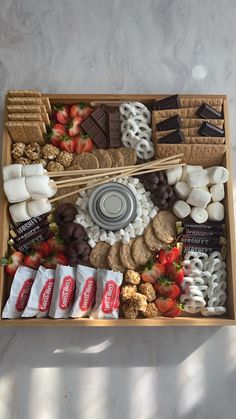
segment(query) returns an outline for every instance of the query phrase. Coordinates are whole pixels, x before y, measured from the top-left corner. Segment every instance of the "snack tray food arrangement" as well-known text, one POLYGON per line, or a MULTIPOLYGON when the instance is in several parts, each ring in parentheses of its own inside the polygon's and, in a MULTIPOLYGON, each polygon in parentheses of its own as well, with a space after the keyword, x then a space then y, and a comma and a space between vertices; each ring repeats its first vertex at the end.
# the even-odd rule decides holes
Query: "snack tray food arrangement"
MULTIPOLYGON (((0 234, 0 257, 9 257, 9 247, 26 254, 24 261, 13 276, 0 267, 0 326, 93 326, 220 326, 236 324, 236 275, 233 262, 236 252, 233 195, 232 161, 227 97, 223 95, 199 95, 121 94, 40 94, 28 91, 10 91, 6 97, 2 147, 3 187, 0 192, 1 225, 0 234), (45 241, 46 262, 34 269, 31 248, 29 244, 30 231, 24 232, 21 241, 20 221, 40 218, 38 203, 40 199, 44 208, 40 214, 50 213, 52 202, 54 219, 47 222, 42 231, 40 226, 32 224, 32 229, 39 231, 36 239, 45 241), (59 259, 55 267, 48 262, 51 256, 49 244, 56 250, 55 239, 48 227, 55 223, 64 242, 66 259, 59 259), (71 219, 71 197, 76 189, 82 192, 77 194, 76 210, 71 219), (183 254, 181 259, 169 250, 169 244, 183 254), (34 298, 41 289, 40 300, 36 307, 34 298), (110 177, 109 189, 105 186, 107 182, 102 173, 110 177), (52 112, 59 116, 52 124, 52 112), (158 174, 151 185, 155 167, 158 174), (124 166, 123 178, 117 169, 124 166), (21 289, 25 274, 29 277, 21 289), (178 269, 185 272, 180 280, 178 269), (45 196, 39 189, 50 191, 45 196), (67 177, 60 173, 70 170, 67 177), (17 167, 21 167, 21 175, 17 174, 17 167), (72 121, 66 113, 70 109, 72 121), (38 178, 40 185, 34 186, 38 178), (76 169, 79 174, 74 179, 76 169), (84 176, 88 184, 82 182, 84 176), (80 111, 76 113, 77 103, 80 111)), ((33 249, 42 255, 39 245, 33 249)))

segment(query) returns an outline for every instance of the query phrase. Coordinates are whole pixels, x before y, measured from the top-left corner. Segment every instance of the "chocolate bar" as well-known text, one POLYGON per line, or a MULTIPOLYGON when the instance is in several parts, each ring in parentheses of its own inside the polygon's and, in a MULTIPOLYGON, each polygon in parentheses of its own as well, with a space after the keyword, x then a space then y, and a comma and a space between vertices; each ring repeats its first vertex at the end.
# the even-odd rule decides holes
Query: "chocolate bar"
POLYGON ((32 247, 32 243, 35 242, 40 241, 44 241, 53 236, 53 232, 47 227, 45 227, 45 228, 31 236, 30 238, 22 240, 17 243, 15 243, 14 239, 10 239, 8 243, 9 245, 14 247, 15 249, 20 251, 24 253, 30 251, 32 247))
POLYGON ((167 135, 159 139, 159 143, 175 144, 180 143, 181 143, 185 142, 185 138, 183 134, 179 128, 178 130, 174 131, 167 135))
POLYGON ((175 115, 167 119, 156 124, 156 130, 159 131, 172 130, 181 128, 181 119, 179 115, 175 115))
POLYGON ((184 229, 199 230, 205 230, 210 231, 208 230, 221 231, 225 231, 226 229, 226 225, 223 223, 206 221, 208 222, 201 224, 195 223, 191 221, 177 221, 176 223, 176 227, 177 229, 183 227, 184 229))
POLYGON ((100 148, 104 149, 108 148, 108 139, 107 137, 102 130, 95 122, 91 117, 89 117, 81 124, 81 128, 88 134, 89 134, 98 148, 100 148))
POLYGON ((196 245, 203 245, 207 246, 218 245, 224 245, 227 243, 225 237, 202 237, 195 237, 181 236, 181 242, 185 244, 196 245))
POLYGON ((198 109, 196 112, 196 115, 203 119, 220 119, 222 118, 222 114, 206 103, 203 103, 198 109))
POLYGON ((226 246, 215 245, 211 246, 197 245, 184 245, 183 248, 183 255, 184 255, 189 252, 200 252, 205 253, 209 256, 213 251, 219 251, 222 255, 223 258, 226 254, 226 246))
POLYGON ((116 148, 123 147, 123 145, 121 139, 121 125, 120 114, 119 110, 117 111, 108 113, 108 129, 109 143, 111 148, 116 148))
POLYGON ((49 213, 36 217, 32 218, 28 221, 20 223, 15 223, 12 219, 11 224, 13 229, 17 236, 19 233, 19 235, 22 234, 27 231, 30 230, 37 225, 41 225, 44 221, 45 222, 49 214, 49 213))
POLYGON ((203 122, 203 123, 199 129, 198 132, 201 136, 216 137, 223 137, 224 135, 224 130, 211 124, 208 122, 203 122))
POLYGON ((177 229, 177 233, 178 235, 180 234, 184 236, 185 237, 203 237, 201 238, 210 237, 219 237, 219 233, 221 236, 225 236, 226 233, 225 230, 221 229, 222 230, 203 230, 189 229, 185 229, 181 227, 177 229))
POLYGON ((177 109, 180 108, 180 99, 178 94, 172 96, 170 96, 154 102, 154 109, 157 110, 173 109, 177 109))
POLYGON ((107 113, 105 113, 102 107, 102 105, 94 110, 90 116, 98 126, 103 131, 105 135, 107 135, 108 129, 108 122, 107 113))

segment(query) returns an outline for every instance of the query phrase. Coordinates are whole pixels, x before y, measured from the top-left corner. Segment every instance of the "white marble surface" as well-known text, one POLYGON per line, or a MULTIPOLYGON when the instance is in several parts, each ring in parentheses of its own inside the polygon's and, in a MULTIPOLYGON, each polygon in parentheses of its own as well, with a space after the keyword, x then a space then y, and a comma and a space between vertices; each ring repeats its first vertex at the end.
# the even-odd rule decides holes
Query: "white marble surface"
MULTIPOLYGON (((236 90, 235 85, 236 63, 235 41, 236 37, 236 0, 40 0, 0 0, 0 88, 1 98, 7 88, 37 88, 43 91, 56 92, 147 92, 225 93, 229 95, 232 134, 235 138, 236 90)), ((174 419, 235 419, 236 398, 236 328, 225 328, 99 329, 0 329, 0 419, 11 419, 152 419, 157 418, 174 419)))

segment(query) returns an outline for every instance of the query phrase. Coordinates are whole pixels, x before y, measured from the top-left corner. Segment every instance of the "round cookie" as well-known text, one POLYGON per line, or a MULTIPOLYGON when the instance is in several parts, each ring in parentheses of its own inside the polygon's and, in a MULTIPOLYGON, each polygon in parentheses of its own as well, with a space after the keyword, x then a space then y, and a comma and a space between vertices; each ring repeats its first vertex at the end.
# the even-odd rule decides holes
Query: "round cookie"
POLYGON ((135 165, 137 161, 137 156, 136 151, 130 148, 122 147, 123 148, 119 148, 119 150, 122 154, 124 159, 124 166, 126 166, 135 165))
POLYGON ((95 169, 99 168, 99 163, 97 158, 91 153, 84 152, 84 153, 77 155, 74 159, 72 163, 72 165, 76 165, 78 164, 81 168, 85 170, 88 169, 95 169))
POLYGON ((153 228, 151 224, 149 224, 145 230, 144 233, 144 240, 146 245, 149 249, 150 251, 155 252, 160 250, 165 247, 165 244, 156 237, 154 233, 153 228))
POLYGON ((125 270, 125 268, 122 264, 120 260, 119 254, 119 250, 121 245, 121 242, 118 242, 111 246, 108 256, 108 262, 109 266, 113 271, 117 272, 122 272, 122 274, 125 270))
POLYGON ((143 237, 139 237, 135 239, 131 250, 133 259, 137 265, 146 265, 149 259, 151 258, 152 254, 152 253, 146 245, 143 237))
POLYGON ((111 157, 112 163, 112 167, 120 167, 124 166, 124 158, 122 154, 119 150, 120 149, 108 149, 107 151, 109 154, 110 159, 111 157))
POLYGON ((134 270, 136 269, 138 265, 133 261, 131 250, 134 240, 130 240, 128 244, 121 243, 119 253, 120 260, 122 264, 125 268, 134 270))
POLYGON ((159 211, 157 215, 153 218, 152 225, 154 232, 155 235, 158 239, 166 244, 172 243, 174 241, 176 233, 176 217, 171 213, 173 212, 165 211, 159 211))
POLYGON ((108 152, 106 150, 100 149, 95 149, 92 153, 97 159, 99 163, 99 168, 110 168, 112 165, 112 161, 110 157, 108 152))
POLYGON ((89 261, 93 267, 103 269, 109 269, 108 260, 108 255, 111 247, 108 243, 104 242, 98 242, 95 247, 91 250, 89 257, 89 261))

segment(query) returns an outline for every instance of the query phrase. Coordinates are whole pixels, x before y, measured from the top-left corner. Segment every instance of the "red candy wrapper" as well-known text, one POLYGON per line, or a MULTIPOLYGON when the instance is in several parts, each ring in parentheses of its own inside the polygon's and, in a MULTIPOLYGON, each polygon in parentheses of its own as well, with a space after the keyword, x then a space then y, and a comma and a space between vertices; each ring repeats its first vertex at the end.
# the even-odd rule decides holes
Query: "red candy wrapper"
POLYGON ((31 290, 30 296, 26 307, 21 317, 35 317, 40 318, 47 317, 49 310, 51 302, 54 284, 55 270, 51 269, 45 269, 44 267, 40 266, 37 272, 37 274, 31 290))
POLYGON ((61 265, 57 265, 55 275, 55 279, 53 291, 51 304, 49 312, 49 316, 53 318, 68 318, 71 310, 74 299, 75 281, 75 268, 68 266, 61 265))
POLYGON ((10 295, 7 301, 2 314, 2 318, 14 319, 15 318, 20 318, 27 304, 30 295, 31 289, 37 273, 37 271, 30 268, 24 266, 20 266, 17 270, 14 277, 10 292, 10 295))
POLYGON ((107 319, 114 318, 112 319, 117 319, 119 315, 119 303, 120 287, 122 283, 123 278, 123 274, 119 272, 115 272, 107 270, 99 269, 97 275, 97 285, 96 302, 94 307, 90 315, 90 318, 107 319))
POLYGON ((95 298, 97 285, 97 271, 96 269, 81 265, 78 264, 76 274, 76 286, 75 301, 71 312, 70 317, 75 318, 88 317, 94 305, 95 298))

